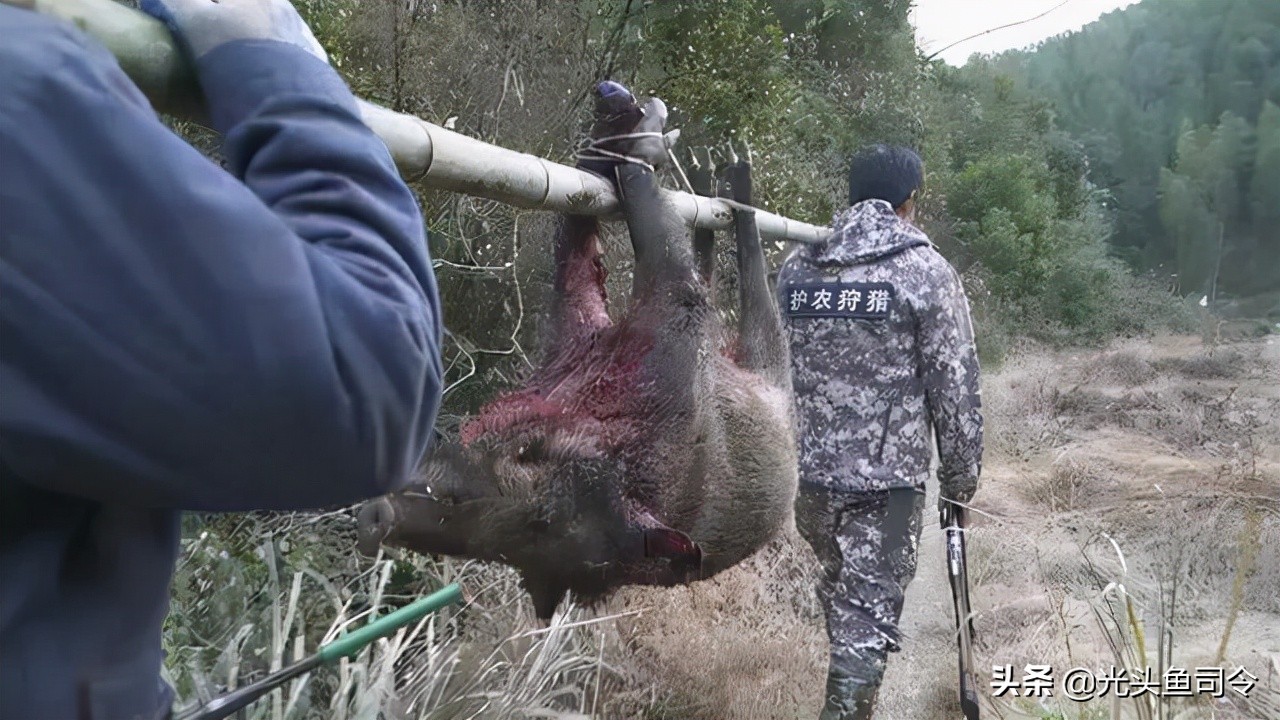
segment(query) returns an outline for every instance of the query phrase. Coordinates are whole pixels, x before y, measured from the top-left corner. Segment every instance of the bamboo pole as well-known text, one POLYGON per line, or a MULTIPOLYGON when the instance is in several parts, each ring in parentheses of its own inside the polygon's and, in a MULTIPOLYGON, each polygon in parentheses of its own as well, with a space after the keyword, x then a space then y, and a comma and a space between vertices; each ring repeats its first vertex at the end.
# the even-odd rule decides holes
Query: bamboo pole
MULTIPOLYGON (((617 215, 618 205, 612 186, 598 176, 528 154, 512 151, 361 100, 359 105, 365 122, 386 144, 402 176, 409 182, 503 202, 517 207, 605 216, 617 215)), ((203 104, 193 72, 167 28, 152 17, 109 0, 0 0, 68 20, 105 45, 116 57, 122 69, 136 83, 157 110, 179 117, 201 117, 203 104)), ((725 229, 732 223, 732 210, 725 201, 670 190, 667 195, 686 222, 698 228, 725 229)), ((763 237, 806 243, 821 242, 830 230, 756 209, 757 226, 763 237)))

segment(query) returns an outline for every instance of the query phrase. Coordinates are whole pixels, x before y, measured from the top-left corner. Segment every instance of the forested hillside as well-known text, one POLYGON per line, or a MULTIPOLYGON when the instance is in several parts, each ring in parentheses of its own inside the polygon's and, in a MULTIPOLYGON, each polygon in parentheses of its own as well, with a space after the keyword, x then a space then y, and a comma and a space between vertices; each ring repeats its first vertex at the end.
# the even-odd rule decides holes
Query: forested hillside
POLYGON ((1033 51, 999 58, 994 65, 1017 77, 1023 88, 1051 103, 1055 125, 1079 140, 1090 161, 1089 180, 1105 191, 1115 220, 1114 249, 1139 269, 1168 268, 1181 292, 1244 296, 1280 289, 1280 3, 1270 0, 1148 0, 1109 15, 1079 32, 1046 42, 1033 51))

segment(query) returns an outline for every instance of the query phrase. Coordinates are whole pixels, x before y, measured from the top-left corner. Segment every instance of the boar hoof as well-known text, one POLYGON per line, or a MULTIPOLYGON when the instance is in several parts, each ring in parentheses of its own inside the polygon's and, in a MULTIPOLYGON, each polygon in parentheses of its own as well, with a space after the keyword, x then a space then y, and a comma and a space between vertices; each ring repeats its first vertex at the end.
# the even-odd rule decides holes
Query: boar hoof
POLYGON ((389 534, 394 526, 395 520, 395 512, 390 502, 384 498, 380 498, 368 502, 362 507, 357 516, 357 548, 360 553, 368 557, 376 556, 381 544, 389 534))

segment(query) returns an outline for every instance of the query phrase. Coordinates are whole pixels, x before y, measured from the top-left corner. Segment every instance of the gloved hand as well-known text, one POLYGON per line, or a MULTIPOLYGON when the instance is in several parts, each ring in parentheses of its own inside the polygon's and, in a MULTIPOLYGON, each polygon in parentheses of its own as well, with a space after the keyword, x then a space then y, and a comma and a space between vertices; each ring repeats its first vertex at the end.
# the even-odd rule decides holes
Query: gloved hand
POLYGON ((237 40, 275 40, 299 46, 327 63, 327 54, 288 0, 141 0, 140 9, 165 23, 185 46, 192 59, 197 59, 220 45, 237 40))
POLYGON ((961 488, 942 488, 939 494, 938 505, 938 509, 940 513, 950 507, 958 511, 963 510, 963 506, 968 504, 975 493, 973 489, 965 490, 961 488))
POLYGON ((579 167, 609 177, 613 166, 620 162, 633 162, 655 168, 659 167, 667 160, 667 150, 674 145, 679 135, 679 129, 663 134, 668 113, 664 102, 654 96, 641 107, 627 88, 615 82, 605 80, 595 87, 595 121, 590 133, 591 141, 589 147, 579 153, 579 167))

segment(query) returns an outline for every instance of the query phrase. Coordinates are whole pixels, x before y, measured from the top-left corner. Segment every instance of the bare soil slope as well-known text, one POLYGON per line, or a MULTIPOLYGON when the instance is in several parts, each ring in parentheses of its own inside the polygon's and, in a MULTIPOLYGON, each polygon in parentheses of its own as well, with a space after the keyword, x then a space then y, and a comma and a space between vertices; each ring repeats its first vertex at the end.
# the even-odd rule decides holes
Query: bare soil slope
MULTIPOLYGON (((1244 666, 1260 680, 1249 701, 1183 703, 1167 707, 1167 718, 1280 718, 1280 392, 1280 340, 1262 340, 1206 346, 1198 338, 1167 337, 1121 343, 1103 351, 1028 354, 984 379, 988 433, 986 468, 969 541, 971 583, 979 642, 978 667, 986 684, 993 664, 1011 664, 1019 677, 1026 663, 1052 664, 1058 674, 1071 667, 1115 664, 1112 643, 1123 649, 1142 643, 1154 667, 1165 637, 1173 665, 1189 669, 1209 665, 1244 666)), ((816 718, 825 674, 826 639, 811 588, 815 561, 803 542, 793 534, 718 579, 679 590, 629 589, 609 610, 643 610, 642 620, 622 622, 621 635, 641 662, 632 681, 651 684, 655 697, 668 696, 662 718, 816 718)), ((920 570, 907 595, 904 650, 891 658, 877 717, 893 720, 959 717, 952 613, 936 516, 929 512, 921 547, 920 570)), ((1081 705, 1060 698, 1006 698, 988 706, 993 717, 1111 718, 1111 699, 1081 705)), ((1125 700, 1118 708, 1124 717, 1140 717, 1136 700, 1125 700)))

